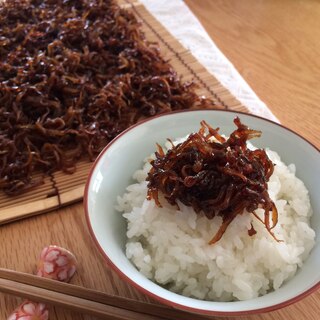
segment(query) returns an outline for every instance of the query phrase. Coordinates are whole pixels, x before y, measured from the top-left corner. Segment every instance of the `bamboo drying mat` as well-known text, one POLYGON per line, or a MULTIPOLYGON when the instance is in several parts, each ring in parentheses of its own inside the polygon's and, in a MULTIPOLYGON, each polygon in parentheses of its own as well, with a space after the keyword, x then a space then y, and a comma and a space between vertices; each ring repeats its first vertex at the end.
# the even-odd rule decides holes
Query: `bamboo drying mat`
MULTIPOLYGON (((193 55, 177 41, 146 9, 143 5, 135 1, 120 0, 119 2, 122 7, 133 11, 136 16, 142 23, 142 29, 146 37, 149 41, 158 43, 164 57, 169 60, 171 64, 184 81, 194 80, 200 86, 196 93, 212 99, 219 109, 231 109, 231 110, 248 112, 248 110, 213 76, 197 61, 193 55)), ((49 211, 82 199, 86 180, 92 164, 91 162, 82 161, 77 166, 77 172, 71 175, 67 174, 60 171, 55 173, 50 177, 46 177, 44 184, 23 195, 13 197, 9 197, 0 191, 0 224, 5 223, 25 217, 49 211)))

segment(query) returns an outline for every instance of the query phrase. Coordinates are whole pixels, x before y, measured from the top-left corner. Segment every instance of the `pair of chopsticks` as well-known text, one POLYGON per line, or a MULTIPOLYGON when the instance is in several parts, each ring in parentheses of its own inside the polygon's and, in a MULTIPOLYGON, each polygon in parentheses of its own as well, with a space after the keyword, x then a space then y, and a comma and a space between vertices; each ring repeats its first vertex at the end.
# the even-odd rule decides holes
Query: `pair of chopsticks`
POLYGON ((73 310, 78 312, 92 315, 108 320, 162 320, 166 319, 185 320, 208 319, 207 317, 199 316, 172 308, 151 303, 142 302, 130 299, 112 295, 78 286, 60 282, 16 271, 0 268, 0 291, 6 293, 23 297, 33 301, 37 301, 73 310))

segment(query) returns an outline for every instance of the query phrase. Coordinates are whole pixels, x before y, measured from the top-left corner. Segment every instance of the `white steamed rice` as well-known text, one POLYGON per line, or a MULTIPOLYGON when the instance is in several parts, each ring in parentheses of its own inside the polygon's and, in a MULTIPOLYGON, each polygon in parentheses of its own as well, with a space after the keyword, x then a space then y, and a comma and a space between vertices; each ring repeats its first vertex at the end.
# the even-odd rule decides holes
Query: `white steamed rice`
POLYGON ((127 220, 127 235, 126 254, 140 272, 153 281, 179 294, 200 299, 219 301, 246 300, 265 294, 271 290, 276 290, 286 281, 294 276, 297 270, 308 256, 315 243, 315 232, 310 226, 310 218, 312 214, 308 192, 302 181, 295 176, 295 165, 286 166, 275 151, 267 150, 268 156, 276 164, 274 172, 269 182, 269 195, 277 206, 279 217, 278 225, 273 229, 277 238, 285 241, 277 243, 267 231, 264 225, 250 214, 239 215, 230 225, 220 241, 213 245, 208 244, 223 220, 219 217, 209 220, 203 215, 196 214, 193 209, 180 203, 180 210, 167 204, 165 200, 160 200, 163 208, 157 207, 153 201, 146 200, 147 188, 146 176, 151 166, 146 159, 143 170, 136 171, 133 176, 137 183, 128 186, 126 193, 118 199, 117 208, 127 220), (248 231, 251 227, 251 222, 258 234, 249 237, 248 231))

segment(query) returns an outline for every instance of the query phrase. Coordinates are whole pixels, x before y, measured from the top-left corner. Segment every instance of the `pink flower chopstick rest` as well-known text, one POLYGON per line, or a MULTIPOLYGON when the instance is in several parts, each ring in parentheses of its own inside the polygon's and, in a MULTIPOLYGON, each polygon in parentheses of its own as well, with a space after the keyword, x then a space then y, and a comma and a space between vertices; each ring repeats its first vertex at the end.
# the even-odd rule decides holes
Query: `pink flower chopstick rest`
POLYGON ((76 270, 76 259, 74 255, 69 251, 63 248, 56 246, 50 246, 46 247, 42 250, 38 264, 38 268, 37 275, 41 277, 48 278, 59 281, 64 282, 69 282, 76 270))
POLYGON ((27 300, 22 303, 7 319, 8 320, 48 320, 49 316, 49 313, 47 308, 45 304, 43 303, 32 302, 27 300))
MULTIPOLYGON (((40 258, 38 262, 38 268, 37 275, 41 277, 48 278, 59 281, 64 282, 69 282, 76 270, 76 259, 74 255, 69 251, 63 248, 56 246, 50 245, 52 246, 45 247, 40 254, 40 258)), ((26 300, 6 319, 9 320, 49 320, 49 311, 44 303, 34 302, 26 300)))

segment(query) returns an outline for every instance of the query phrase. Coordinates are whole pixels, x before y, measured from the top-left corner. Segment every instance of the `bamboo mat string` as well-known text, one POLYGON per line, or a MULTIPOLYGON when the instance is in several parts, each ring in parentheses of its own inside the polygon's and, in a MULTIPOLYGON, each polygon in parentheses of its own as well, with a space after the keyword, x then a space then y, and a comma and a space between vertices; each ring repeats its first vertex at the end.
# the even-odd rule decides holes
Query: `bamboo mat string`
MULTIPOLYGON (((60 209, 61 208, 63 204, 62 205, 61 197, 60 193, 59 188, 55 179, 54 174, 53 172, 50 172, 50 181, 52 182, 52 186, 53 190, 54 191, 52 195, 56 195, 58 200, 58 204, 57 209, 60 209)), ((49 198, 49 193, 48 196, 49 198)))

